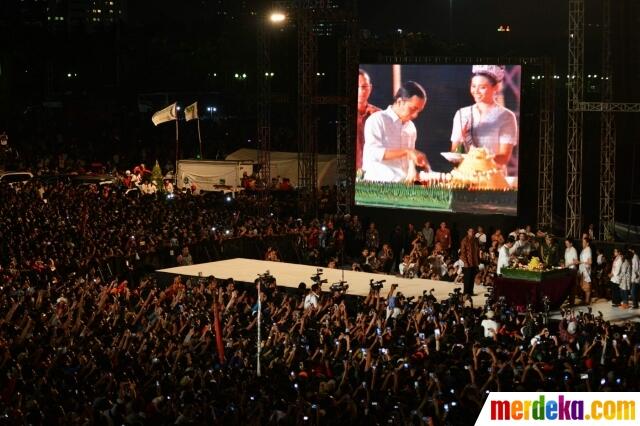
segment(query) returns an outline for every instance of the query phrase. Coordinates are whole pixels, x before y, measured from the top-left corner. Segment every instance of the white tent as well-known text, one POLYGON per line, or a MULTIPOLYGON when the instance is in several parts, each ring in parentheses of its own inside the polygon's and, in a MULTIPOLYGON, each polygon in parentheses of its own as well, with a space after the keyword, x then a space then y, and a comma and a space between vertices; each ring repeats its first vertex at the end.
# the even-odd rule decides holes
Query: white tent
MULTIPOLYGON (((298 153, 294 152, 271 152, 271 156, 270 160, 271 164, 270 177, 289 178, 292 185, 297 187, 298 183, 298 153)), ((336 181, 336 155, 318 155, 318 187, 335 185, 336 181)), ((225 160, 242 161, 252 161, 257 163, 258 157, 258 151, 253 149, 239 149, 226 157, 225 160)))

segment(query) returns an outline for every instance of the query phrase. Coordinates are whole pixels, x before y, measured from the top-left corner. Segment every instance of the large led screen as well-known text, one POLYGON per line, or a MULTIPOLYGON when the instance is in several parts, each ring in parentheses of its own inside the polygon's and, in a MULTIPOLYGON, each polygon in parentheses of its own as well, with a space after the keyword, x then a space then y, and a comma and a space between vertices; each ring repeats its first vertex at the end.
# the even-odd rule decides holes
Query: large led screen
POLYGON ((485 214, 517 215, 519 125, 521 65, 397 65, 365 64, 360 66, 358 78, 358 106, 355 157, 355 200, 357 205, 485 214))

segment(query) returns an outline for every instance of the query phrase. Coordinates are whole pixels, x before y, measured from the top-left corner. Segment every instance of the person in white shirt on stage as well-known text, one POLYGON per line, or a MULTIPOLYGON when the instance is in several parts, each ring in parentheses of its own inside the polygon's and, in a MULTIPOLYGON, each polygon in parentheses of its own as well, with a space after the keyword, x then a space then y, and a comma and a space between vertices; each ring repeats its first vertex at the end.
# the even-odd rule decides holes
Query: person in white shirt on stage
POLYGON ((618 248, 614 248, 613 255, 613 259, 611 271, 609 274, 611 290, 611 295, 612 307, 618 307, 620 304, 621 295, 620 293, 620 289, 622 266, 624 258, 621 252, 618 248))
POLYGON ((574 246, 572 241, 568 238, 565 239, 565 243, 564 266, 571 269, 577 269, 578 256, 577 252, 574 246))
POLYGON ((585 238, 582 241, 582 249, 580 254, 579 263, 580 289, 581 288, 585 295, 584 304, 589 305, 591 297, 591 276, 592 256, 592 252, 589 240, 585 238))
POLYGON ((621 299, 620 308, 625 309, 629 308, 628 301, 629 295, 631 288, 631 277, 632 273, 631 258, 631 252, 625 250, 622 254, 622 262, 620 270, 619 279, 619 284, 621 299))
MULTIPOLYGON (((576 270, 579 262, 577 250, 575 248, 571 239, 566 237, 565 242, 564 265, 568 269, 576 270)), ((577 283, 574 283, 571 291, 569 303, 570 305, 574 305, 575 302, 577 283)), ((579 279, 579 274, 576 278, 579 279)))
POLYGON ((631 262, 631 298, 633 305, 634 310, 639 308, 638 293, 640 290, 640 259, 634 248, 629 248, 628 251, 630 252, 631 262))
POLYGON ((502 268, 509 266, 511 256, 510 252, 516 240, 511 236, 509 236, 506 242, 500 247, 497 265, 497 270, 496 272, 500 277, 502 268))
POLYGON ((475 235, 475 237, 478 241, 481 250, 486 250, 487 246, 487 238, 486 234, 485 234, 482 226, 479 226, 477 231, 475 235))
POLYGON ((414 181, 417 176, 415 166, 429 168, 426 156, 423 152, 415 149, 417 130, 412 120, 416 119, 426 105, 427 97, 425 90, 420 84, 412 81, 407 81, 398 90, 391 105, 385 110, 379 111, 370 115, 365 124, 364 133, 363 164, 364 180, 378 182, 391 182, 414 181))
POLYGON ((606 262, 606 258, 604 255, 604 254, 601 249, 597 249, 597 253, 596 262, 601 268, 606 262))

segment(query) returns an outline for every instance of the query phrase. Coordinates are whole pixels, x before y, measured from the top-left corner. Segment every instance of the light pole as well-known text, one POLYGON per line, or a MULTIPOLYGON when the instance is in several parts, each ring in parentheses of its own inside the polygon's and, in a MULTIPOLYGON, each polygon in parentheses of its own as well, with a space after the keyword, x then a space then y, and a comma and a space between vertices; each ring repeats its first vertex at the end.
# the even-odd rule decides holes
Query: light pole
POLYGON ((281 27, 287 21, 287 16, 283 11, 273 10, 259 16, 257 32, 258 51, 257 66, 257 129, 259 173, 260 180, 266 189, 270 180, 270 160, 271 138, 271 80, 274 75, 271 65, 271 33, 272 27, 281 27))
POLYGON ((449 0, 449 44, 452 45, 453 43, 453 0, 449 0))
POLYGON ((209 112, 210 116, 210 120, 213 120, 213 113, 216 112, 217 112, 217 108, 212 106, 207 106, 206 110, 209 112))
POLYGON ((269 20, 274 24, 279 24, 285 21, 287 16, 283 13, 279 11, 274 11, 269 15, 269 20))

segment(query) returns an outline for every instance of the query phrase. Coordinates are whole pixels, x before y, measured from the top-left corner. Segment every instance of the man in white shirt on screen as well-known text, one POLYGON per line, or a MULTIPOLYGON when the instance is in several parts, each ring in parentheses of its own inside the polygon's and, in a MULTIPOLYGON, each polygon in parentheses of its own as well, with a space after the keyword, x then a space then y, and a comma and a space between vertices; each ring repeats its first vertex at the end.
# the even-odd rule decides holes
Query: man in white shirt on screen
POLYGON ((398 90, 394 98, 394 102, 387 109, 373 113, 366 121, 364 130, 363 167, 365 180, 379 182, 390 182, 413 181, 417 176, 415 166, 429 168, 426 155, 415 149, 417 131, 413 121, 425 107, 427 100, 426 92, 420 84, 412 81, 407 81, 398 90))

